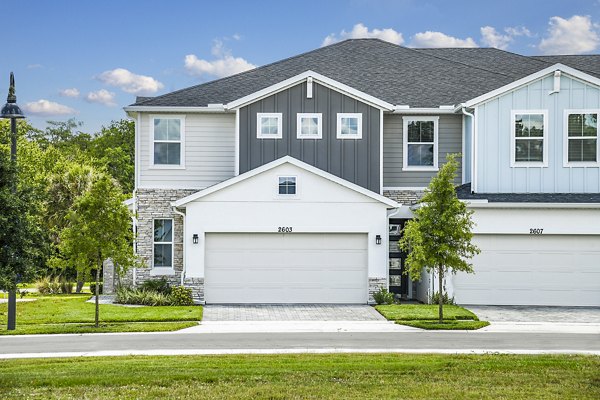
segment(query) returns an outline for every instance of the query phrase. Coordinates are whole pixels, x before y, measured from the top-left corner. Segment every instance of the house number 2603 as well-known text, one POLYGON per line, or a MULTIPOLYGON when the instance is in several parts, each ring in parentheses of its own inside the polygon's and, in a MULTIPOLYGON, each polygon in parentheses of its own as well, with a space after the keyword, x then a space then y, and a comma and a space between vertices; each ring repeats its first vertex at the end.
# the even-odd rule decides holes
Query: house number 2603
POLYGON ((539 235, 543 234, 543 228, 530 228, 530 232, 529 233, 533 235, 539 235))
POLYGON ((291 233, 293 231, 292 227, 278 227, 278 232, 281 233, 291 233))

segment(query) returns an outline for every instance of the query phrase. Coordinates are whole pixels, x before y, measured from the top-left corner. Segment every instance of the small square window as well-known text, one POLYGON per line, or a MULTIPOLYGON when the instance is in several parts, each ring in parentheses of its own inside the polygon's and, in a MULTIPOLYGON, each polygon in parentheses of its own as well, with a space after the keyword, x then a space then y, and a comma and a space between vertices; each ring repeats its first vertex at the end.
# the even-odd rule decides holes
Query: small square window
POLYGON ((279 177, 278 180, 278 191, 279 195, 296 195, 297 193, 296 182, 296 177, 279 177))
POLYGON ((322 113, 297 113, 297 139, 322 139, 322 113))
POLYGON ((275 139, 282 138, 282 113, 257 113, 257 138, 269 139, 267 138, 275 139))
POLYGON ((337 113, 337 139, 362 139, 362 113, 337 113))

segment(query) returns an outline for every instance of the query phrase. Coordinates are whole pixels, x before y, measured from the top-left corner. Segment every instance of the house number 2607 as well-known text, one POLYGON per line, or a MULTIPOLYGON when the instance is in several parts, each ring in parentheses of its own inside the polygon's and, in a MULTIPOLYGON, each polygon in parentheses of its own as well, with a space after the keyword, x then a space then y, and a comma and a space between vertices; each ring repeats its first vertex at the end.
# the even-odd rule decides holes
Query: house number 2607
POLYGON ((278 232, 281 233, 291 233, 293 231, 292 227, 278 227, 278 232))
POLYGON ((539 235, 543 234, 543 228, 530 228, 530 232, 528 233, 535 235, 539 235))

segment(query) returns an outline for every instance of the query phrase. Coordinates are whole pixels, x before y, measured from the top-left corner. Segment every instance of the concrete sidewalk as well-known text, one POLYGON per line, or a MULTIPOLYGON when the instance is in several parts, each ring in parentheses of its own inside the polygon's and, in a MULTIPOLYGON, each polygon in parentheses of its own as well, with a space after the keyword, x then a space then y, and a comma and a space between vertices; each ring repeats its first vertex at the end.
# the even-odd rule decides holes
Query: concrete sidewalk
POLYGON ((396 324, 390 321, 383 320, 381 321, 202 321, 199 325, 178 331, 175 333, 288 333, 332 332, 414 332, 422 331, 420 329, 396 324))

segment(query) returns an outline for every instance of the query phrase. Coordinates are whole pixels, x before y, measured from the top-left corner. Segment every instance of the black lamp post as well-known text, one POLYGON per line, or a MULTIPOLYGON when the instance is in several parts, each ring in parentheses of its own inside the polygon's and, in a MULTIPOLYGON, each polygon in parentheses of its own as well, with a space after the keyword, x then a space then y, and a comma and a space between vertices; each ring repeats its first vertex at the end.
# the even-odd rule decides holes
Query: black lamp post
MULTIPOLYGON (((2 109, 0 113, 0 118, 7 118, 11 120, 11 163, 16 167, 17 151, 17 119, 21 119, 25 117, 16 102, 14 75, 11 71, 10 78, 10 84, 8 93, 7 102, 2 109)), ((8 307, 8 313, 7 330, 15 330, 16 326, 16 290, 9 290, 8 307)), ((12 189, 13 193, 16 192, 16 179, 14 179, 12 183, 12 189)))

